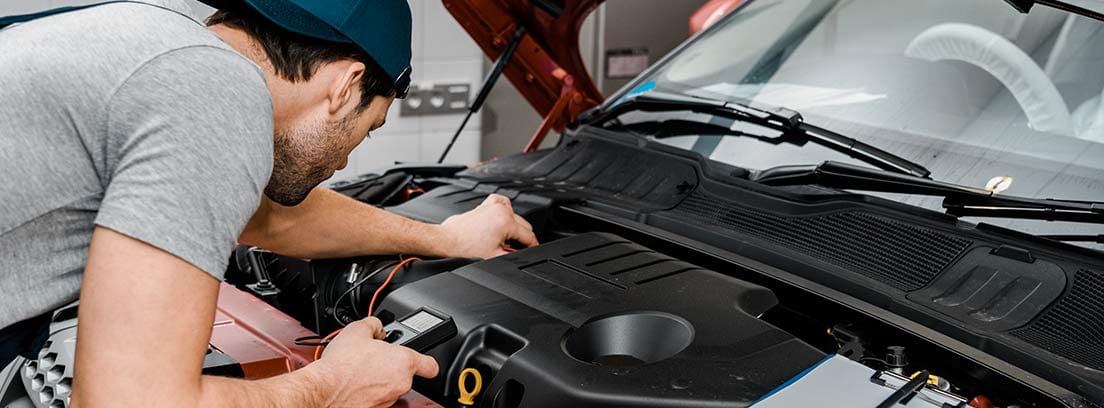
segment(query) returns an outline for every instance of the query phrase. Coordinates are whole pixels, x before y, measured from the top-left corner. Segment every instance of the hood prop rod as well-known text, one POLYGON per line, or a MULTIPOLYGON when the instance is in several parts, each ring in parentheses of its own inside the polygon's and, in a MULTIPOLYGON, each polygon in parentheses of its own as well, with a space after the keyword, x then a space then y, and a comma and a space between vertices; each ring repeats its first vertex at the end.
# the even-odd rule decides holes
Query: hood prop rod
POLYGON ((540 146, 547 134, 553 129, 556 119, 562 117, 570 104, 580 102, 580 94, 575 92, 574 83, 574 78, 561 68, 557 68, 552 71, 552 76, 562 83, 560 95, 551 109, 542 121, 538 129, 531 138, 523 150, 525 152, 531 152, 537 150, 540 146))
POLYGON ((513 36, 500 55, 485 79, 476 97, 469 107, 468 111, 463 120, 439 158, 437 163, 443 163, 446 157, 466 125, 473 114, 480 110, 490 92, 500 77, 507 63, 514 54, 525 34, 526 30, 524 26, 518 25, 514 32, 513 36))

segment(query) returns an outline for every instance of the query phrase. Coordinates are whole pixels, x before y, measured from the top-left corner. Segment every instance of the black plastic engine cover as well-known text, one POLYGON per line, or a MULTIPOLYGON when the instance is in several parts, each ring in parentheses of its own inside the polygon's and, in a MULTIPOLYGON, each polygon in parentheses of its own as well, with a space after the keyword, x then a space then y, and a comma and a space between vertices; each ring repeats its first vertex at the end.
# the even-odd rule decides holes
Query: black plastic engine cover
POLYGON ((498 407, 580 407, 584 406, 667 407, 746 406, 824 357, 824 353, 756 317, 778 304, 770 290, 680 261, 610 234, 588 233, 559 240, 411 283, 390 294, 380 308, 388 316, 403 316, 425 305, 451 315, 458 327, 459 335, 429 352, 441 363, 441 374, 435 380, 415 382, 416 390, 446 403, 456 401, 458 373, 469 366, 482 372, 484 388, 475 406, 498 407))

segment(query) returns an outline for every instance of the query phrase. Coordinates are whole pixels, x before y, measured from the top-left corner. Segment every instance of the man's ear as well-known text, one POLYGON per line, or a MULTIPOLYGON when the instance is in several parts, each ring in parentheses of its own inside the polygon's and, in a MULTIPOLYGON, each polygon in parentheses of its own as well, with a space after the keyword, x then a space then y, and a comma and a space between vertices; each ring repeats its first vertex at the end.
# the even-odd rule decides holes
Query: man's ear
POLYGON ((360 84, 366 69, 365 65, 361 62, 347 61, 347 63, 339 65, 340 68, 331 85, 328 96, 329 106, 329 114, 342 116, 356 107, 360 102, 360 84))

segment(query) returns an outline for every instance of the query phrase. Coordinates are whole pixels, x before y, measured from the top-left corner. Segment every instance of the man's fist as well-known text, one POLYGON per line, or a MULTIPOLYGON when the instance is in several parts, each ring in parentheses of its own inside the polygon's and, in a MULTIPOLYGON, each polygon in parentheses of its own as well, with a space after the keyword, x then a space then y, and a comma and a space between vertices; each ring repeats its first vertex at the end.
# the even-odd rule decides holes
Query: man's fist
POLYGON ((408 348, 387 343, 381 340, 384 336, 381 322, 373 316, 347 325, 325 349, 321 359, 311 365, 325 383, 334 387, 329 406, 353 406, 390 407, 399 398, 410 390, 413 375, 433 379, 438 373, 439 367, 434 359, 408 348))
POLYGON ((467 212, 449 217, 441 225, 443 247, 439 251, 447 256, 461 257, 489 258, 507 253, 504 247, 505 240, 514 240, 526 246, 538 245, 532 226, 523 218, 513 212, 510 200, 504 196, 492 193, 476 208, 467 212))

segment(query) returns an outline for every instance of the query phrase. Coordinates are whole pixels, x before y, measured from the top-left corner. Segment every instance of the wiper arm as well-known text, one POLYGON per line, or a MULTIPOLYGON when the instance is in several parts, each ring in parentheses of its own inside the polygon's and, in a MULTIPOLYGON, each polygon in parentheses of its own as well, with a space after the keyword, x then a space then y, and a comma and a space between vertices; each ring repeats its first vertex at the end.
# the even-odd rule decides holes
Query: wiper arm
POLYGON ((930 175, 930 171, 917 163, 857 140, 804 122, 800 113, 786 108, 768 107, 757 104, 745 104, 685 96, 656 91, 652 91, 632 96, 606 109, 593 111, 580 118, 581 122, 598 127, 626 113, 635 111, 660 112, 688 111, 722 117, 754 124, 783 132, 782 138, 797 139, 801 141, 813 142, 888 171, 925 178, 930 175))
POLYGON ((836 188, 893 193, 939 196, 944 197, 943 206, 949 215, 1031 219, 1096 223, 1104 223, 1104 203, 1098 202, 1029 198, 996 194, 986 190, 923 178, 899 174, 833 161, 827 161, 817 165, 777 167, 761 171, 754 180, 763 184, 776 186, 813 184, 836 188))
POLYGON ((1087 16, 1099 20, 1104 20, 1104 14, 1100 10, 1100 5, 1091 0, 1005 0, 1008 4, 1021 13, 1028 13, 1035 4, 1042 4, 1053 8, 1087 16))
POLYGON ((770 144, 778 145, 784 143, 798 144, 801 142, 781 137, 774 137, 746 132, 715 124, 676 119, 662 121, 634 123, 622 126, 622 128, 658 139, 691 135, 712 135, 746 137, 770 144))
POLYGON ((1072 235, 1040 235, 1040 237, 1057 241, 1070 242, 1087 242, 1091 243, 1104 244, 1104 234, 1095 235, 1087 234, 1082 235, 1080 234, 1074 234, 1072 235))

